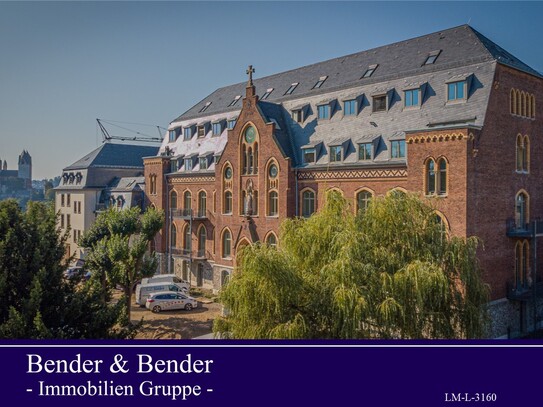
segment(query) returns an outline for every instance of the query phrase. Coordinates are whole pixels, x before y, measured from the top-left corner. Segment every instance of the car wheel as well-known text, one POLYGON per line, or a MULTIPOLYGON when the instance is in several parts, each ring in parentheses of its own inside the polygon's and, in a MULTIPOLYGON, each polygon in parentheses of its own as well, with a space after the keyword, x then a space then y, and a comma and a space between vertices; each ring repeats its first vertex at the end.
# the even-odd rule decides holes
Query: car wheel
POLYGON ((190 311, 191 311, 193 307, 192 304, 188 303, 185 305, 185 310, 190 311))
POLYGON ((157 305, 155 305, 152 309, 153 312, 157 313, 161 312, 161 307, 157 305))

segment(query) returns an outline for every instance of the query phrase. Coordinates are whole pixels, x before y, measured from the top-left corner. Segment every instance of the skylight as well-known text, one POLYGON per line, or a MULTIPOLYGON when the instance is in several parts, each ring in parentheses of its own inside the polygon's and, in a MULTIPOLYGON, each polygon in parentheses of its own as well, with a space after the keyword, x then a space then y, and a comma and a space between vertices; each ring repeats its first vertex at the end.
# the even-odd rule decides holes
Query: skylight
POLYGON ((300 83, 292 83, 290 87, 287 90, 284 95, 288 95, 292 94, 298 85, 300 83))
POLYGON ((429 65, 434 64, 439 55, 441 51, 442 50, 437 50, 429 53, 423 65, 429 65))
POLYGON ((229 107, 231 107, 235 105, 241 97, 241 95, 237 95, 239 96, 236 96, 228 106, 229 107))
POLYGON ((264 100, 268 98, 272 92, 273 92, 274 88, 271 88, 267 89, 265 93, 262 95, 261 100, 264 100))
POLYGON ((212 102, 206 102, 205 106, 203 107, 202 108, 199 112, 200 113, 205 112, 209 106, 210 106, 212 102))
POLYGON ((313 87, 313 89, 317 89, 321 87, 326 80, 328 76, 323 76, 319 78, 319 79, 313 87))
POLYGON ((362 77, 363 78, 367 78, 371 77, 374 72, 378 66, 378 64, 374 64, 376 65, 370 65, 365 72, 362 77))

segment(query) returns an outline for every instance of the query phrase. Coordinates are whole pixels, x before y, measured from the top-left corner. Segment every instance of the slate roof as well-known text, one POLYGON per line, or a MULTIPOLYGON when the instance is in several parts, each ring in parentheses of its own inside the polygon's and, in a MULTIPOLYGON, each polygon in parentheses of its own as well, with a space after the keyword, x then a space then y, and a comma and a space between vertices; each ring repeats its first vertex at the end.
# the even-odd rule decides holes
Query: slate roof
MULTIPOLYGON (((254 80, 257 95, 262 95, 270 88, 275 88, 266 101, 271 102, 280 102, 365 84, 391 80, 411 75, 426 74, 437 71, 485 61, 496 61, 541 77, 539 73, 467 25, 457 27, 361 52, 321 62, 254 80), (428 55, 435 50, 442 50, 434 65, 423 65, 428 55), (367 68, 375 63, 379 65, 371 77, 361 79, 367 68), (283 95, 291 83, 299 83, 292 95, 283 95), (321 76, 329 76, 319 89, 312 89, 321 76)), ((245 95, 246 81, 218 89, 178 117, 174 122, 201 117, 200 110, 209 102, 213 102, 205 111, 205 115, 239 110, 240 101, 233 107, 227 107, 237 95, 245 95)))
POLYGON ((76 170, 92 168, 144 168, 142 157, 155 156, 158 152, 158 147, 109 143, 105 143, 93 151, 64 169, 64 171, 71 170, 76 170))
POLYGON ((125 177, 121 178, 115 177, 107 187, 113 192, 130 192, 136 190, 141 190, 144 183, 145 185, 145 177, 141 176, 142 177, 125 177))
MULTIPOLYGON (((270 88, 274 89, 266 99, 258 102, 259 111, 266 121, 276 123, 275 139, 284 155, 291 158, 295 167, 327 167, 346 165, 359 165, 364 166, 405 163, 405 159, 398 160, 391 157, 391 141, 404 139, 407 132, 466 126, 478 128, 483 127, 495 70, 498 63, 510 66, 541 78, 539 73, 467 25, 457 27, 269 76, 254 80, 256 94, 262 95, 270 88), (449 102, 447 98, 447 83, 466 80, 467 86, 467 99, 449 102), (421 105, 415 108, 406 107, 403 100, 404 92, 409 89, 420 89, 421 105), (373 142, 373 156, 371 161, 358 161, 358 142, 373 142), (341 140, 343 154, 341 162, 330 162, 329 147, 341 140), (313 164, 303 164, 303 147, 317 147, 317 161, 313 164), (383 112, 373 112, 373 97, 377 95, 387 95, 387 109, 383 112), (357 115, 344 115, 342 102, 352 99, 357 101, 357 115), (329 119, 317 119, 318 104, 329 103, 332 114, 329 119), (300 124, 292 119, 292 110, 303 109, 304 120, 300 124), (378 64, 371 77, 363 78, 367 68, 378 64), (439 55, 433 64, 424 65, 428 55, 439 55), (283 93, 294 83, 298 83, 294 92, 288 96, 283 93), (319 89, 312 89, 322 76, 328 76, 319 89)), ((245 96, 246 81, 218 89, 172 122, 169 129, 235 118, 240 113, 241 101, 228 108, 229 103, 238 95, 245 96), (208 102, 212 102, 203 113, 199 112, 208 102)), ((217 138, 208 128, 205 137, 183 140, 182 136, 173 143, 165 136, 160 151, 164 152, 167 146, 177 156, 187 156, 212 151, 221 153, 227 142, 226 128, 217 138)), ((179 169, 185 175, 199 173, 198 163, 189 172, 179 169)), ((213 162, 206 171, 215 170, 213 162)))

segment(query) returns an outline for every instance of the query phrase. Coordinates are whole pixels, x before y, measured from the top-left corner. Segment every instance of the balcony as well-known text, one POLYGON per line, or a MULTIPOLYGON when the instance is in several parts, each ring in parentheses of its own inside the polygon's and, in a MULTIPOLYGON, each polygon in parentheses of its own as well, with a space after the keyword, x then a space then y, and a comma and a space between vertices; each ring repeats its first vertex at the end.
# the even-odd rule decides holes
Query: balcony
POLYGON ((187 257, 187 258, 191 256, 191 250, 189 249, 180 248, 174 247, 172 247, 170 248, 172 255, 182 257, 187 257))
MULTIPOLYGON (((509 281, 507 284, 507 298, 512 301, 517 301, 524 302, 531 301, 534 296, 533 292, 534 286, 521 285, 509 281)), ((543 295, 543 281, 540 281, 535 284, 536 295, 540 299, 543 295)))
POLYGON ((514 219, 510 218, 506 220, 506 234, 508 237, 529 238, 535 236, 543 236, 543 221, 539 220, 535 220, 529 223, 518 225, 514 219))
POLYGON ((210 252, 203 249, 200 249, 199 251, 198 249, 194 256, 194 259, 198 259, 203 260, 210 258, 211 256, 210 252))
POLYGON ((104 212, 107 208, 105 203, 97 203, 95 207, 95 212, 99 213, 100 212, 104 212))
POLYGON ((204 220, 208 218, 208 212, 210 211, 202 210, 195 211, 192 209, 171 209, 171 213, 172 217, 176 218, 180 218, 188 220, 192 219, 197 220, 204 220))

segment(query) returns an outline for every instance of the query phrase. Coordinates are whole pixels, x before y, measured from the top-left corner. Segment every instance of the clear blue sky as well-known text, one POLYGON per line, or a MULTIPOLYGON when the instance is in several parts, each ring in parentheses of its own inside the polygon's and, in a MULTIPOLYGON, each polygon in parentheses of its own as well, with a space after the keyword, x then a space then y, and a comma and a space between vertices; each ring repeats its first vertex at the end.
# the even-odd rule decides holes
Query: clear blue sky
MULTIPOLYGON (((216 2, 212 3, 170 2, 98 2, 22 3, 0 2, 0 159, 8 159, 9 169, 15 169, 18 155, 25 148, 33 157, 33 179, 58 176, 62 169, 97 147, 102 140, 94 118, 161 125, 166 128, 169 122, 217 88, 246 80, 245 68, 250 63, 256 67, 255 78, 467 23, 537 70, 543 72, 543 2, 216 2)), ((157 135, 156 130, 149 128, 150 135, 157 135)))

